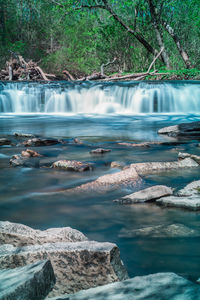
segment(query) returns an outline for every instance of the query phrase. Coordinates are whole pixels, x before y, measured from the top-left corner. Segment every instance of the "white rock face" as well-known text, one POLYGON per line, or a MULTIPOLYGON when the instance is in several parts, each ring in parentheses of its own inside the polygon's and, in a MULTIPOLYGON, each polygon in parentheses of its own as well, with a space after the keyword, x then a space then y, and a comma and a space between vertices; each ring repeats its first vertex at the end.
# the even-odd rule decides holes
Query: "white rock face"
POLYGON ((42 231, 33 229, 25 225, 16 223, 12 223, 7 221, 0 221, 0 244, 11 244, 18 247, 23 246, 38 244, 38 245, 46 243, 65 242, 69 242, 88 241, 87 237, 79 231, 69 227, 57 228, 53 228, 42 231))
POLYGON ((58 243, 52 243, 22 247, 15 247, 11 245, 6 245, 0 246, 0 268, 6 269, 19 267, 28 264, 33 263, 39 260, 50 259, 56 278, 56 283, 54 289, 51 293, 51 296, 55 296, 67 293, 73 293, 85 289, 121 280, 127 279, 128 277, 127 273, 120 259, 119 250, 115 244, 107 243, 101 243, 90 241, 86 241, 82 242, 58 243))
POLYGON ((40 261, 20 268, 0 270, 0 300, 25 300, 36 299, 34 300, 44 299, 49 293, 53 287, 55 283, 55 278, 52 267, 50 261, 44 260, 46 261, 40 261))
POLYGON ((146 276, 139 276, 122 282, 110 284, 103 286, 79 292, 73 295, 64 295, 56 298, 48 299, 51 300, 200 300, 200 286, 189 281, 173 273, 159 273, 146 276))
POLYGON ((118 200, 113 200, 116 202, 118 202, 122 204, 128 204, 141 203, 158 199, 162 197, 171 195, 173 194, 173 190, 170 188, 166 186, 162 185, 156 185, 131 194, 127 195, 126 195, 118 200))

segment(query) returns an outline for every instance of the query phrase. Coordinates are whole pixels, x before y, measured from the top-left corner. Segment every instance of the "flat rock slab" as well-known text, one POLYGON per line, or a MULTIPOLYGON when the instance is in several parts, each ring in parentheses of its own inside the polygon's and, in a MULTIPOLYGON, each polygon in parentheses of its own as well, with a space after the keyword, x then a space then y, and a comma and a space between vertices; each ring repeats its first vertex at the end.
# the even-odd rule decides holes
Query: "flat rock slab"
POLYGON ((49 260, 41 261, 32 264, 26 265, 26 266, 13 269, 0 270, 0 300, 40 300, 45 298, 49 293, 53 287, 55 283, 55 278, 52 266, 49 260))
POLYGON ((199 165, 200 163, 200 156, 194 155, 192 154, 179 152, 178 154, 178 158, 180 159, 184 159, 189 157, 190 158, 197 162, 199 165))
POLYGON ((125 196, 119 199, 113 201, 116 202, 117 202, 121 204, 128 204, 141 203, 158 199, 162 197, 168 196, 173 194, 173 190, 170 188, 166 186, 162 185, 156 185, 131 194, 125 196))
POLYGON ((194 181, 187 185, 182 189, 177 192, 177 196, 171 196, 163 198, 156 200, 156 203, 160 205, 172 207, 184 208, 192 210, 200 210, 200 180, 196 181, 194 181))
POLYGON ((27 133, 15 132, 14 135, 15 137, 26 138, 33 138, 36 137, 32 134, 27 133))
POLYGON ((196 237, 200 237, 200 231, 188 227, 182 224, 173 224, 169 225, 160 225, 145 227, 137 229, 127 229, 125 228, 120 231, 119 236, 121 238, 132 238, 137 237, 158 238, 171 238, 196 237))
POLYGON ((51 261, 56 278, 56 284, 50 296, 55 296, 66 293, 73 293, 85 289, 102 285, 121 280, 127 279, 128 277, 127 273, 120 259, 119 250, 115 244, 107 243, 101 243, 90 241, 84 241, 86 242, 64 243, 57 243, 29 246, 19 248, 11 245, 6 245, 0 246, 0 268, 6 269, 7 268, 14 268, 18 267, 41 260, 48 259, 51 261))
POLYGON ((188 168, 199 167, 199 164, 191 158, 189 157, 187 157, 187 158, 176 161, 168 162, 153 162, 139 163, 135 163, 130 165, 130 168, 134 168, 139 175, 153 174, 153 173, 166 171, 180 169, 184 168, 188 168))
POLYGON ((196 122, 184 123, 177 125, 166 127, 163 128, 159 130, 158 131, 159 134, 166 134, 170 136, 200 136, 200 122, 198 121, 196 122))
POLYGON ((197 198, 200 194, 200 180, 196 180, 198 181, 194 181, 185 186, 184 188, 178 191, 178 195, 183 196, 197 196, 197 198))
POLYGON ((156 203, 160 205, 168 207, 172 207, 183 208, 196 211, 196 210, 200 210, 200 193, 199 196, 193 197, 195 196, 189 197, 182 197, 172 196, 166 197, 156 200, 156 203))
POLYGON ((81 161, 69 160, 61 160, 53 163, 52 168, 54 168, 69 171, 80 172, 92 170, 92 165, 87 163, 79 162, 81 161))
POLYGON ((54 228, 49 229, 42 231, 33 229, 25 225, 16 223, 12 223, 7 221, 0 221, 0 245, 5 244, 10 244, 17 247, 32 245, 38 244, 39 245, 46 243, 67 242, 72 242, 87 241, 86 236, 79 231, 71 228, 72 227, 54 228))
POLYGON ((174 273, 158 273, 153 275, 135 277, 132 279, 126 280, 122 282, 110 284, 103 286, 79 292, 73 295, 64 295, 56 298, 48 299, 51 300, 116 300, 200 300, 200 286, 189 281, 184 278, 179 276, 174 273))

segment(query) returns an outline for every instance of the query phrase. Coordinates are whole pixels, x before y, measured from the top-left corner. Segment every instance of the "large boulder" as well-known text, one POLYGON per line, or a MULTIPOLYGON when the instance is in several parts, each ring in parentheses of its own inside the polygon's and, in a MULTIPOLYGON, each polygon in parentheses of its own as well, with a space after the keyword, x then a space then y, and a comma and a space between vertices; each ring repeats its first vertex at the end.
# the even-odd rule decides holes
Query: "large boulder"
POLYGON ((84 291, 79 292, 73 295, 65 295, 58 297, 50 299, 48 300, 115 300, 179 300, 200 300, 200 286, 184 278, 173 273, 158 273, 150 275, 134 277, 134 278, 121 282, 110 284, 100 287, 94 288, 84 291))
POLYGON ((117 202, 121 204, 128 204, 141 203, 158 199, 162 197, 168 196, 173 194, 173 190, 170 188, 166 186, 162 185, 157 185, 139 191, 131 194, 126 195, 119 199, 113 201, 116 202, 117 202))
POLYGON ((39 230, 35 230, 25 225, 16 223, 12 223, 7 221, 0 221, 0 245, 5 244, 10 244, 18 247, 37 244, 40 245, 45 243, 68 242, 73 242, 86 241, 88 240, 84 234, 77 230, 70 228, 72 227, 54 228, 48 229, 43 231, 39 230))
POLYGON ((193 229, 182 224, 171 224, 169 225, 159 225, 144 227, 137 229, 131 229, 125 228, 121 229, 120 234, 119 232, 119 237, 128 238, 140 237, 155 238, 177 238, 200 237, 200 231, 195 229, 193 229))
POLYGON ((52 289, 55 283, 55 278, 52 266, 49 260, 41 261, 32 264, 26 265, 26 266, 13 269, 6 269, 0 270, 0 300, 40 300, 45 298, 49 293, 52 289))
POLYGON ((39 260, 49 259, 52 264, 56 278, 56 284, 50 296, 55 296, 66 293, 73 293, 85 289, 102 285, 121 280, 127 279, 128 277, 127 273, 120 259, 119 250, 115 244, 107 243, 100 243, 92 241, 85 241, 83 242, 59 243, 49 243, 41 245, 37 245, 22 247, 16 247, 6 244, 0 247, 0 268, 2 269, 19 267, 28 264, 33 263, 39 260))
POLYGON ((195 122, 185 123, 184 123, 177 125, 162 128, 157 132, 160 134, 166 134, 169 136, 200 136, 200 121, 195 122))
POLYGON ((197 162, 199 165, 200 163, 200 156, 192 154, 179 152, 178 155, 178 159, 180 160, 181 159, 190 158, 197 162))
POLYGON ((178 192, 176 196, 172 196, 166 197, 156 200, 156 203, 160 205, 167 206, 183 208, 193 210, 200 210, 200 180, 196 181, 195 181, 189 184, 183 189, 179 191, 178 192))

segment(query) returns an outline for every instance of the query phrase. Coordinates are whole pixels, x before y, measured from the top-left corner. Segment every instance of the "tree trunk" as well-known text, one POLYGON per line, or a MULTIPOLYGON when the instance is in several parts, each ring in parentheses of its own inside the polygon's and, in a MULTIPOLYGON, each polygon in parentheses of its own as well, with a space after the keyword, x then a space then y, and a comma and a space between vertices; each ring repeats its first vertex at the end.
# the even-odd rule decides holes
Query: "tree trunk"
POLYGON ((152 24, 153 24, 155 30, 156 36, 157 41, 160 48, 160 49, 164 48, 164 49, 161 55, 165 64, 169 70, 171 68, 170 63, 169 57, 165 49, 164 40, 163 42, 162 34, 158 20, 155 8, 153 4, 152 0, 148 0, 149 8, 150 8, 150 12, 152 20, 152 24))
POLYGON ((191 63, 189 57, 187 53, 183 48, 178 37, 175 33, 173 28, 168 24, 166 23, 164 23, 162 24, 165 29, 168 33, 173 39, 182 58, 187 68, 191 68, 191 63))

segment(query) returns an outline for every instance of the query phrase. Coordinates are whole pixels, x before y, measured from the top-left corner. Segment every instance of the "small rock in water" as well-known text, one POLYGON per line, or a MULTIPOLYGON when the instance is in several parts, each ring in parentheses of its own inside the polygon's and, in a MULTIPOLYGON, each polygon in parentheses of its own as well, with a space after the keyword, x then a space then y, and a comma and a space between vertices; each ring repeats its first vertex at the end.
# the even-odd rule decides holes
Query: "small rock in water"
POLYGON ((13 134, 17 137, 25 137, 34 138, 35 136, 33 134, 23 133, 16 132, 13 134))
POLYGON ((120 143, 116 143, 119 145, 129 147, 150 147, 150 144, 146 142, 144 143, 132 143, 122 142, 118 142, 120 143))
POLYGON ((10 145, 11 143, 12 142, 8 139, 4 138, 0 138, 0 146, 6 145, 10 145))
POLYGON ((61 141, 56 139, 48 139, 32 138, 34 139, 29 139, 23 142, 24 145, 27 146, 47 146, 54 145, 60 143, 61 143, 61 141))
POLYGON ((80 139, 76 138, 73 139, 75 140, 73 140, 75 144, 79 144, 82 145, 83 143, 80 139))
POLYGON ((92 165, 87 163, 83 163, 78 161, 72 160, 61 160, 53 163, 52 168, 56 168, 68 171, 82 172, 85 171, 92 170, 92 165))
POLYGON ((137 229, 127 229, 125 228, 120 231, 119 237, 128 238, 138 237, 157 238, 172 238, 193 237, 200 237, 200 231, 195 229, 190 228, 182 224, 173 224, 169 225, 160 225, 145 227, 137 229))
POLYGON ((37 152, 30 149, 26 149, 26 150, 21 152, 21 156, 24 157, 30 158, 31 157, 42 157, 42 155, 41 155, 37 152))
POLYGON ((26 265, 27 266, 11 269, 4 269, 0 270, 0 299, 5 300, 9 299, 10 300, 21 299, 25 300, 36 299, 44 299, 49 293, 52 289, 56 281, 52 266, 50 260, 43 260, 38 262, 26 265))
POLYGON ((92 150, 91 149, 90 154, 95 155, 101 155, 112 151, 110 149, 98 148, 96 149, 92 150))
POLYGON ((173 194, 173 190, 170 188, 166 186, 160 185, 156 185, 134 193, 127 195, 119 199, 113 201, 116 202, 117 202, 121 204, 128 204, 141 203, 158 199, 162 197, 168 196, 173 194))
POLYGON ((123 169, 125 167, 125 163, 121 162, 114 161, 113 163, 112 161, 110 167, 113 168, 123 169))

